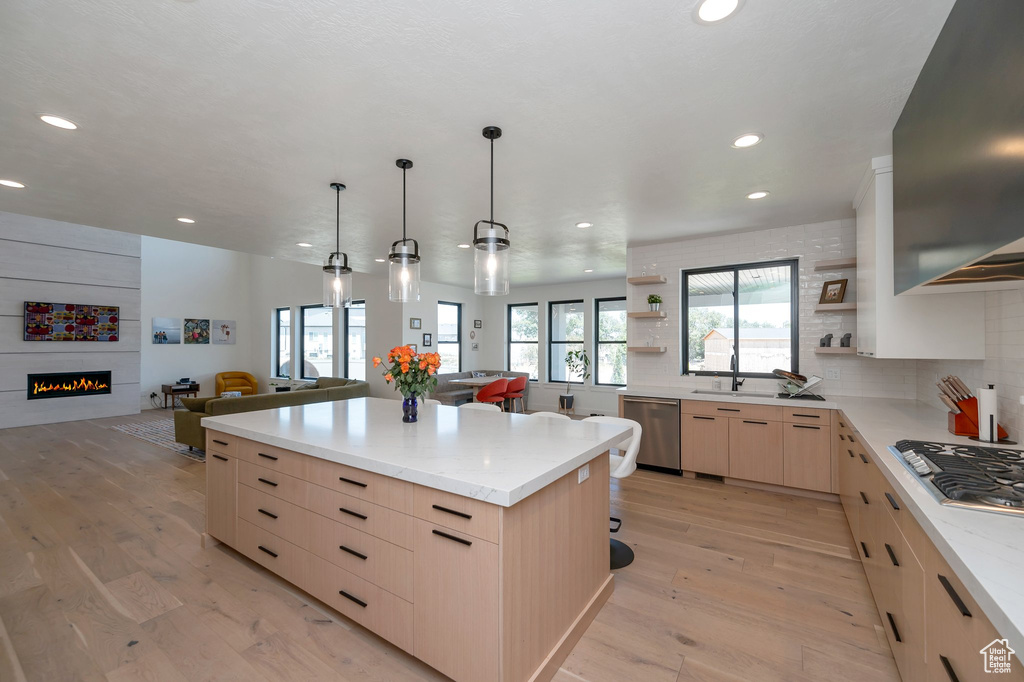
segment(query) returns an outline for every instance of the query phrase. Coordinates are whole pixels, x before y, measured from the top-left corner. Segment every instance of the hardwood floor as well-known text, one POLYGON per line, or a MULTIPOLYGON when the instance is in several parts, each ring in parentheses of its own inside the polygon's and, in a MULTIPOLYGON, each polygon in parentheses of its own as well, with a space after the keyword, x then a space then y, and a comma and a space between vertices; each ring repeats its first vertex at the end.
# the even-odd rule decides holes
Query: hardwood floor
MULTIPOLYGON (((407 681, 445 678, 223 546, 202 550, 198 539, 204 525, 205 465, 107 428, 114 424, 170 416, 160 412, 131 417, 0 430, 0 681, 138 680, 331 680, 407 681)), ((642 472, 612 485, 612 511, 625 521, 619 537, 635 548, 636 562, 617 573, 614 594, 554 678, 558 682, 758 680, 899 680, 839 504, 642 472)))

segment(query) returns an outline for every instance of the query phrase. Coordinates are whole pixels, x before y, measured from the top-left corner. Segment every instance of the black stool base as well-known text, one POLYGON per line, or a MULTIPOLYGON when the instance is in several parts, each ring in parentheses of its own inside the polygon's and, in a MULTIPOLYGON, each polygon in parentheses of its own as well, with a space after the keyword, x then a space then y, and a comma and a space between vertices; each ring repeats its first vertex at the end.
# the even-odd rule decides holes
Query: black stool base
POLYGON ((634 551, 624 543, 615 539, 610 539, 610 562, 612 570, 624 568, 632 563, 634 559, 634 551))

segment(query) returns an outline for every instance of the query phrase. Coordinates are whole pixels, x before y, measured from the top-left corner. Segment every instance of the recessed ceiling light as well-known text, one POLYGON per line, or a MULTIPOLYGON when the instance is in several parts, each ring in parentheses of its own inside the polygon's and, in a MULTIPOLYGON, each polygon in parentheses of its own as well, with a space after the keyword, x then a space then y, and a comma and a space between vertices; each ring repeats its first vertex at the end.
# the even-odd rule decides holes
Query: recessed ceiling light
POLYGON ((694 13, 695 19, 700 23, 710 24, 719 22, 727 18, 736 12, 742 3, 742 0, 701 0, 695 8, 694 13))
POLYGON ((582 229, 589 228, 593 226, 593 223, 589 222, 578 222, 577 224, 576 222, 576 227, 582 229))
POLYGON ((0 179, 0 185, 7 187, 12 188, 18 189, 25 188, 24 184, 12 180, 4 179, 0 179))
POLYGON ((195 220, 189 218, 181 217, 180 217, 176 219, 179 222, 189 224, 194 224, 195 220))
POLYGON ((585 269, 584 271, 585 273, 589 273, 593 272, 593 269, 585 269))
POLYGON ((375 258, 375 262, 382 263, 386 262, 386 259, 384 258, 375 258))
POLYGON ((748 133, 738 137, 733 141, 732 146, 735 148, 748 148, 759 144, 763 139, 762 135, 755 133, 748 133))
POLYGON ((764 191, 756 191, 746 195, 746 198, 753 200, 762 199, 768 196, 770 192, 764 191))
POLYGON ((463 249, 467 249, 471 248, 471 245, 467 243, 461 243, 457 245, 457 248, 463 249))
POLYGON ((300 247, 307 248, 311 247, 313 245, 312 244, 305 242, 299 242, 295 244, 300 247))
POLYGON ((42 114, 38 116, 42 121, 50 125, 67 130, 74 130, 78 128, 77 124, 67 119, 58 116, 46 114, 42 114))

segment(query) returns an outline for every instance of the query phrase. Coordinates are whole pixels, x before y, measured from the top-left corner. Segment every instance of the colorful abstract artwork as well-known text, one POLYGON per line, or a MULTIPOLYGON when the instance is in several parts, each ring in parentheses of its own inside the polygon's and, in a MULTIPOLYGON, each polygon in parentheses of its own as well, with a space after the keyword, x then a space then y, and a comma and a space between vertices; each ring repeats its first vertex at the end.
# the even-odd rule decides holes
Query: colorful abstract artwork
POLYGON ((210 344, 210 319, 205 319, 185 318, 184 323, 184 344, 189 345, 206 345, 210 344))
POLYGON ((24 337, 26 341, 76 341, 115 342, 119 340, 119 307, 109 306, 32 302, 25 302, 25 333, 24 337))

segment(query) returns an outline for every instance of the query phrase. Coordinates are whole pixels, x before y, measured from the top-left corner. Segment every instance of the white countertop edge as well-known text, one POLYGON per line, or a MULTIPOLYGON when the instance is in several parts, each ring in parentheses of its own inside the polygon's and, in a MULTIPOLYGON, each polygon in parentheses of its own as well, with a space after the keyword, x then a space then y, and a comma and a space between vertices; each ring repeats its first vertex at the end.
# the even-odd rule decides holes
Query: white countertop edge
MULTIPOLYGON (((399 466, 367 457, 337 451, 255 431, 235 425, 218 421, 218 417, 206 417, 201 420, 201 425, 206 428, 259 442, 412 483, 509 508, 606 452, 622 439, 627 430, 623 429, 616 435, 557 465, 516 488, 502 490, 437 474, 399 466)), ((605 427, 615 428, 612 424, 605 427)))
POLYGON ((747 395, 741 389, 735 397, 729 393, 722 394, 692 393, 693 389, 664 387, 651 387, 638 386, 617 389, 616 393, 627 396, 715 402, 738 403, 791 407, 796 406, 811 409, 838 409, 838 403, 834 400, 827 399, 823 401, 800 399, 769 398, 747 395))

